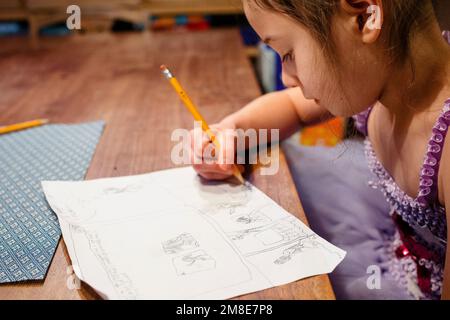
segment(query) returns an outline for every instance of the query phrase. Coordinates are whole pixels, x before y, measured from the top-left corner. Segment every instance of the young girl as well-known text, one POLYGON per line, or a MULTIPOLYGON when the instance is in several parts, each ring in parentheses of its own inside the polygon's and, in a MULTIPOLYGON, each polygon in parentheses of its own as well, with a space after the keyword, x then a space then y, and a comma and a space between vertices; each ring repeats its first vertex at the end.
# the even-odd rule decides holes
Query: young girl
MULTIPOLYGON (((260 37, 280 54, 283 64, 283 81, 288 88, 284 91, 265 95, 214 125, 220 134, 233 129, 280 129, 280 138, 286 138, 303 126, 318 123, 334 116, 354 116, 358 130, 367 136, 366 151, 369 166, 378 179, 378 185, 391 207, 391 216, 396 227, 396 238, 390 244, 393 254, 386 258, 398 266, 396 275, 391 277, 406 285, 401 289, 417 298, 450 298, 450 255, 447 250, 448 231, 446 209, 450 207, 450 139, 446 139, 450 118, 450 35, 444 32, 443 37, 430 0, 243 0, 246 17, 260 37)), ((217 163, 194 165, 198 173, 206 179, 225 179, 233 174, 231 164, 217 163)), ((192 153, 201 158, 203 149, 192 153)), ((202 148, 207 147, 210 142, 205 140, 202 148)))

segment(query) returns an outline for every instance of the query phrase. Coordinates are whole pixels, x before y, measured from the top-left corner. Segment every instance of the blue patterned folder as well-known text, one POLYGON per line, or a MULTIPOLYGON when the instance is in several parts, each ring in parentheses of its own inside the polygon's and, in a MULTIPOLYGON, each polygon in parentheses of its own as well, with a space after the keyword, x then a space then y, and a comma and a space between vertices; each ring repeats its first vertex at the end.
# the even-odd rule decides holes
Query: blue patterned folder
POLYGON ((61 233, 56 215, 51 210, 46 201, 41 185, 41 180, 82 180, 86 173, 98 142, 103 130, 104 121, 74 125, 47 125, 22 131, 6 134, 0 136, 0 283, 44 279, 58 243, 61 233))

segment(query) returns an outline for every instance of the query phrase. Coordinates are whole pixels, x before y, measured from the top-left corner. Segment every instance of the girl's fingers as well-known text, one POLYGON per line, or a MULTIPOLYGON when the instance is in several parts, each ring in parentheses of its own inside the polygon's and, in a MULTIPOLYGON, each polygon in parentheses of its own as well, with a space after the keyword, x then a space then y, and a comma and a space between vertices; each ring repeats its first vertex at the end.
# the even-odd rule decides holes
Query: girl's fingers
POLYGON ((221 174, 228 175, 228 176, 233 174, 233 168, 227 169, 228 170, 224 170, 217 164, 209 164, 211 165, 205 164, 194 164, 193 166, 194 170, 198 172, 199 173, 216 173, 221 174))
POLYGON ((221 147, 218 164, 224 170, 233 170, 233 166, 235 162, 235 139, 234 135, 230 132, 223 132, 218 136, 221 147))
POLYGON ((190 135, 191 149, 195 155, 198 159, 203 159, 203 154, 206 147, 210 142, 210 141, 206 133, 202 132, 200 136, 195 130, 190 130, 190 135), (198 140, 200 140, 201 139, 200 143, 198 140))
POLYGON ((229 178, 231 176, 229 175, 224 174, 220 173, 204 172, 199 172, 198 174, 202 177, 208 180, 224 180, 229 178))
MULTIPOLYGON (((203 133, 201 137, 201 143, 195 142, 195 140, 200 138, 199 134, 195 135, 196 134, 192 129, 191 134, 191 152, 190 156, 193 167, 201 176, 207 179, 220 180, 226 179, 232 175, 234 171, 235 153, 235 136, 229 131, 220 129, 212 125, 211 129, 220 145, 220 153, 216 158, 216 148, 206 133, 203 133)), ((243 172, 243 166, 239 169, 243 172)))
POLYGON ((195 153, 198 158, 201 159, 208 158, 206 159, 211 159, 214 155, 215 146, 214 145, 206 134, 203 134, 201 143, 195 143, 194 148, 195 153))

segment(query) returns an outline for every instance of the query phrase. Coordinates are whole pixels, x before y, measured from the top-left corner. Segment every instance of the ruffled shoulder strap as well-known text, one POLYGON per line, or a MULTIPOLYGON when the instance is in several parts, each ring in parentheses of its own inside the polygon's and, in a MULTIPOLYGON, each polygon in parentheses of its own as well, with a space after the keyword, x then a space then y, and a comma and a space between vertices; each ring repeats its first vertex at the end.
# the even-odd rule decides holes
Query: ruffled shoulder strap
POLYGON ((371 112, 373 108, 373 105, 366 110, 352 117, 353 118, 355 122, 355 126, 358 131, 365 136, 368 136, 368 120, 371 112))
POLYGON ((417 199, 420 204, 425 205, 429 205, 436 203, 438 195, 438 178, 440 163, 446 138, 450 124, 450 98, 445 103, 442 113, 438 118, 432 130, 432 135, 429 141, 428 146, 420 176, 420 182, 418 198, 417 199))
POLYGON ((450 44, 450 31, 443 31, 443 36, 446 41, 450 44))

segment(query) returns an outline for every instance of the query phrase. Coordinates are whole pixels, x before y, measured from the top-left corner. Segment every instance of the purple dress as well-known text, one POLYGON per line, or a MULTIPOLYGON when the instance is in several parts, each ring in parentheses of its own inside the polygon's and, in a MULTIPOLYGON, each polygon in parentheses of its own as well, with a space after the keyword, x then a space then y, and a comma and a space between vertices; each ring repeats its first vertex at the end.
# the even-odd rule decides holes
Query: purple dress
MULTIPOLYGON (((306 214, 312 228, 329 241, 347 251, 347 257, 329 276, 338 299, 438 299, 441 295, 447 239, 446 209, 438 202, 437 178, 444 144, 450 122, 450 99, 444 102, 443 109, 432 131, 420 176, 420 191, 416 198, 412 198, 402 191, 378 160, 367 135, 367 122, 372 108, 354 117, 358 128, 366 137, 364 142, 356 139, 347 140, 334 148, 316 147, 312 148, 298 145, 298 139, 292 138, 282 144, 306 214), (379 286, 371 287, 371 272, 378 267, 380 280, 379 286)), ((445 32, 444 36, 450 44, 450 33, 445 32)))
MULTIPOLYGON (((411 197, 401 190, 394 180, 378 160, 368 137, 367 123, 372 108, 354 117, 357 129, 367 137, 365 141, 365 152, 370 170, 374 173, 377 179, 369 183, 374 188, 380 189, 390 205, 390 214, 396 226, 396 231, 385 250, 389 258, 388 265, 389 271, 393 276, 414 298, 427 299, 439 299, 441 295, 447 242, 447 232, 446 211, 443 205, 438 202, 438 174, 445 141, 450 125, 450 98, 444 102, 444 107, 433 128, 422 168, 420 172, 420 183, 419 192, 416 198, 411 197)), ((444 31, 444 36, 450 44, 449 33, 444 31)))
MULTIPOLYGON (((369 167, 378 179, 369 183, 374 187, 380 189, 390 205, 390 214, 397 228, 394 235, 386 248, 387 254, 390 258, 388 263, 389 271, 400 284, 415 298, 440 299, 442 287, 447 238, 446 210, 438 201, 438 194, 437 181, 441 157, 446 135, 450 124, 450 98, 445 103, 443 110, 434 127, 428 146, 420 176, 420 185, 419 192, 416 198, 412 198, 399 188, 393 179, 378 160, 372 147, 370 140, 366 137, 365 144, 365 151, 369 167)), ((372 109, 370 109, 364 113, 356 116, 356 123, 359 130, 367 136, 367 120, 372 109)))

